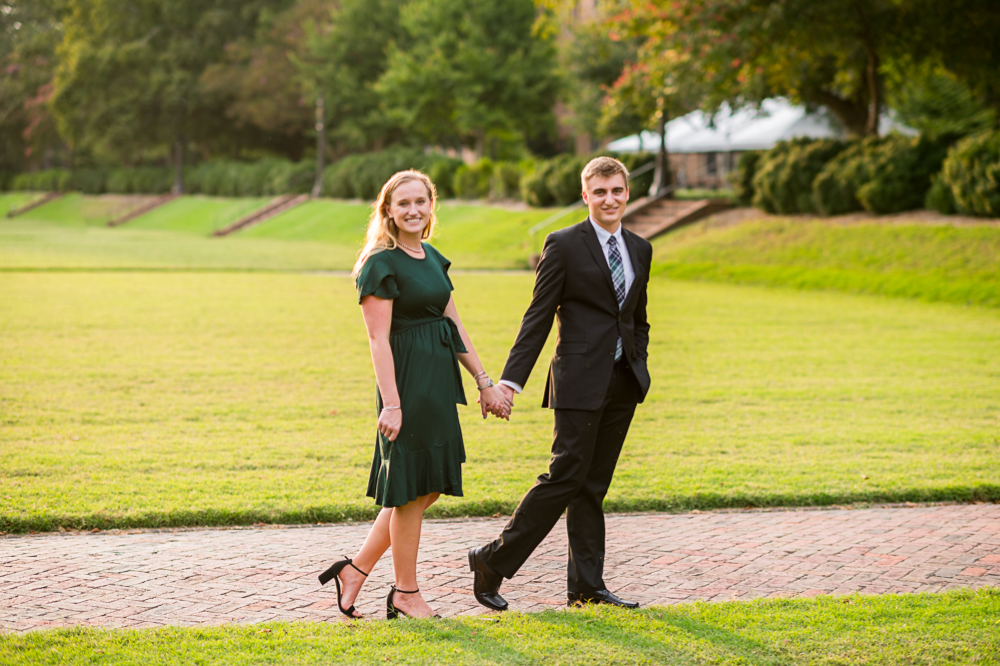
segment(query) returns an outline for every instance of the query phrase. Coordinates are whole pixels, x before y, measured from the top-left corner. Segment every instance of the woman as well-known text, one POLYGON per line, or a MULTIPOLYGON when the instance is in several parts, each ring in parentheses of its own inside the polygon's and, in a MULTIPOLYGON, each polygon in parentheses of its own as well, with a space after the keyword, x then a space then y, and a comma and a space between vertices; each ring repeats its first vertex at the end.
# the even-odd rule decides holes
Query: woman
POLYGON ((353 271, 367 331, 377 383, 378 434, 367 494, 383 507, 360 551, 352 558, 337 562, 319 577, 322 584, 336 580, 339 610, 350 617, 360 617, 353 604, 368 573, 391 544, 395 581, 386 600, 387 616, 434 617, 434 613, 419 594, 416 575, 416 562, 423 513, 441 494, 462 496, 461 465, 466 457, 455 403, 466 404, 458 363, 473 375, 480 393, 481 412, 509 418, 510 404, 487 376, 460 319, 450 293, 453 288, 447 273, 450 263, 437 250, 421 241, 431 238, 435 225, 436 190, 430 179, 418 170, 395 173, 381 190, 370 217, 366 241, 353 271))

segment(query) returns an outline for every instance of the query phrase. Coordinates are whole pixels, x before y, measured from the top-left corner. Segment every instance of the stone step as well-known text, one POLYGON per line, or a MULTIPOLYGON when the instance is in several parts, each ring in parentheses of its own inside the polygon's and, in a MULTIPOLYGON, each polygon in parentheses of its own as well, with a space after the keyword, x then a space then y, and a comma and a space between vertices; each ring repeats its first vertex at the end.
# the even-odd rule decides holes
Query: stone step
POLYGON ((180 195, 172 194, 167 194, 143 205, 115 219, 108 221, 107 226, 112 227, 116 227, 124 224, 159 207, 175 199, 180 195))
POLYGON ((249 214, 229 225, 213 232, 213 236, 221 237, 263 222, 294 208, 310 200, 310 195, 306 194, 299 195, 282 195, 270 201, 263 207, 249 214))

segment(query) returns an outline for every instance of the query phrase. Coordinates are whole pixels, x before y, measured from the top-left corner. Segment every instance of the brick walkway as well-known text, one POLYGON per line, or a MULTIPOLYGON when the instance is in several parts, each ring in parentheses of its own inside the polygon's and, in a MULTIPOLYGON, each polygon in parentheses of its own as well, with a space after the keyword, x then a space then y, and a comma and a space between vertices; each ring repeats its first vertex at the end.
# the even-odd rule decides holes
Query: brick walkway
MULTIPOLYGON (((608 588, 648 605, 700 600, 748 599, 765 596, 941 591, 957 587, 1000 586, 1000 504, 931 507, 769 512, 630 515, 608 516, 608 588)), ((0 629, 18 631, 57 626, 93 625, 123 627, 261 622, 275 619, 325 621, 340 620, 333 585, 320 589, 315 576, 343 553, 354 553, 366 534, 368 523, 311 527, 24 536, 0 538, 0 629)), ((419 572, 424 597, 443 615, 483 613, 473 598, 465 551, 494 537, 505 522, 499 519, 429 521, 425 526, 419 572)), ((515 579, 501 587, 513 610, 532 611, 565 605, 565 525, 559 524, 515 579)), ((368 616, 383 617, 384 598, 391 580, 391 560, 385 556, 362 591, 359 607, 368 616)))

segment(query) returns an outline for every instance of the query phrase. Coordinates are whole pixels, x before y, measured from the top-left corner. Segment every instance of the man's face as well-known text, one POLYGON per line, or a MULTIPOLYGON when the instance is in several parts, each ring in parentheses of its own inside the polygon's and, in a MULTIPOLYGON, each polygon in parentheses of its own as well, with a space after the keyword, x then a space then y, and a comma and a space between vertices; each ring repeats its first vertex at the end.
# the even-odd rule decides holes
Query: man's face
POLYGON ((587 203, 591 219, 603 226, 616 228, 625 210, 629 197, 629 190, 624 174, 615 174, 609 177, 594 176, 589 179, 583 192, 583 199, 587 203))

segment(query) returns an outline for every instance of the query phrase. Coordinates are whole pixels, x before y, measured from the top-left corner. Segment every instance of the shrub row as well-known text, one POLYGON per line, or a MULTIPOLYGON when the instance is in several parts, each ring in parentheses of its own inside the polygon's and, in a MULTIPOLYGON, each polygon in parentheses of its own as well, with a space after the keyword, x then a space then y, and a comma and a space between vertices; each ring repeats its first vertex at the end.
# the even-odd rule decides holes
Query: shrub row
POLYGON ((935 181, 928 195, 928 206, 947 212, 955 211, 978 216, 1000 217, 1000 131, 990 131, 971 136, 960 141, 949 150, 940 175, 935 181))
POLYGON ((771 213, 780 214, 814 213, 836 215, 865 210, 878 214, 889 214, 923 207, 934 176, 941 168, 946 146, 926 139, 893 134, 886 137, 872 137, 853 142, 825 139, 800 138, 778 143, 773 149, 760 154, 747 154, 741 158, 732 180, 739 199, 771 213))
POLYGON ((30 173, 17 174, 11 180, 9 189, 19 191, 78 191, 89 194, 112 193, 130 194, 139 193, 155 194, 169 192, 173 183, 173 171, 165 168, 149 167, 104 169, 79 169, 73 170, 53 169, 30 173))
POLYGON ((376 198, 383 184, 396 172, 407 169, 418 169, 428 174, 434 182, 442 199, 455 196, 454 181, 456 172, 463 164, 461 160, 434 153, 426 153, 420 149, 394 148, 382 151, 348 156, 325 168, 323 176, 324 195, 337 198, 355 198, 372 200, 376 198))
MULTIPOLYGON (((323 173, 324 195, 337 198, 373 200, 386 180, 398 171, 413 168, 426 172, 435 183, 442 198, 511 200, 520 199, 534 206, 568 205, 580 198, 580 171, 593 156, 562 156, 547 160, 514 162, 483 159, 469 166, 458 159, 417 149, 395 148, 378 152, 348 156, 327 167, 323 173)), ((257 196, 310 192, 315 180, 315 167, 311 161, 294 162, 272 158, 250 163, 222 159, 212 160, 184 170, 185 188, 188 193, 221 196, 257 196)), ((78 191, 90 194, 109 193, 164 193, 171 189, 174 175, 172 169, 156 167, 111 169, 49 170, 17 175, 12 179, 11 190, 78 191)), ((623 154, 617 157, 632 171, 654 159, 651 154, 623 154)), ((652 182, 652 171, 630 182, 635 197, 644 195, 652 182)))
POLYGON ((779 143, 769 151, 743 153, 731 178, 738 200, 776 214, 817 213, 824 215, 838 215, 864 210, 878 214, 889 214, 925 207, 949 214, 957 212, 981 216, 1000 216, 1000 131, 990 131, 965 138, 950 148, 939 142, 920 137, 911 137, 894 134, 851 142, 803 138, 779 143))
MULTIPOLYGON (((520 187, 522 200, 533 206, 569 205, 580 198, 581 187, 580 174, 586 164, 595 155, 586 155, 580 156, 566 155, 528 165, 522 176, 520 187)), ((648 153, 615 154, 631 172, 653 160, 655 156, 648 153)), ((652 183, 653 172, 650 171, 630 181, 630 187, 634 198, 645 195, 652 183)))

